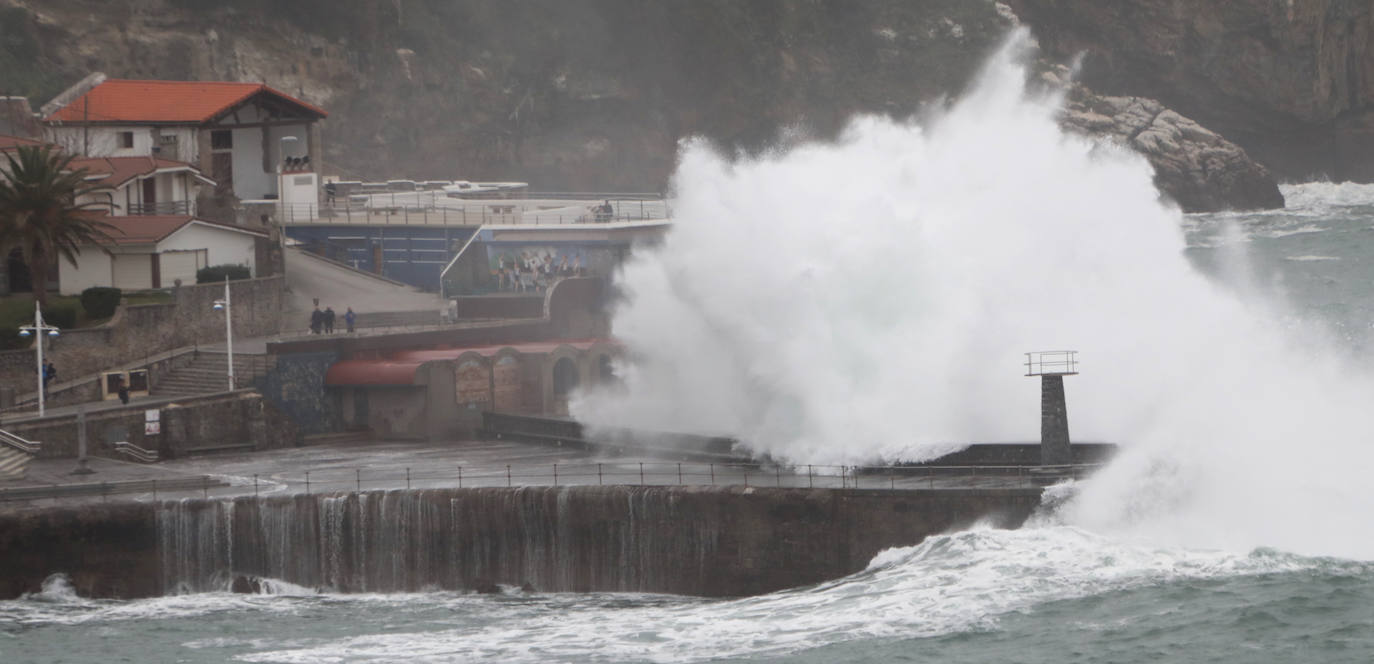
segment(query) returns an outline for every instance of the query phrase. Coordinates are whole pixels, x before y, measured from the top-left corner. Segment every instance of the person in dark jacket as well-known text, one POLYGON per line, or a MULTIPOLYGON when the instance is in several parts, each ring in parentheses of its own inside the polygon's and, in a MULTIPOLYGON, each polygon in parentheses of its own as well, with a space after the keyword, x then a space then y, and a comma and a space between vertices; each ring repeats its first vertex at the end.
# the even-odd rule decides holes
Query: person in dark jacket
POLYGON ((42 383, 45 396, 48 392, 48 388, 49 384, 55 377, 57 373, 55 366, 51 360, 45 360, 43 367, 42 383))
POLYGON ((317 305, 311 315, 310 320, 310 329, 312 334, 319 334, 323 325, 324 315, 320 310, 317 305))
POLYGON ((355 330, 356 314, 349 306, 344 316, 344 320, 346 324, 346 331, 352 334, 355 330))
POLYGON ((327 306, 323 314, 323 319, 324 329, 326 334, 332 334, 334 331, 334 323, 336 318, 336 314, 332 308, 327 306))

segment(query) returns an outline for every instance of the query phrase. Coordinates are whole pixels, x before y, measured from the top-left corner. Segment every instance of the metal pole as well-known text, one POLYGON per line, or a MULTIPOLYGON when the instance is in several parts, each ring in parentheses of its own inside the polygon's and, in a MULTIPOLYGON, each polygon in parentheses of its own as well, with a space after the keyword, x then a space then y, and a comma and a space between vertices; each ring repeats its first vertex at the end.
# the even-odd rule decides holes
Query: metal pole
POLYGON ((44 333, 40 304, 35 300, 35 316, 34 333, 37 337, 37 377, 39 414, 42 418, 45 414, 45 402, 43 348, 43 337, 44 333))
POLYGON ((233 354, 232 323, 232 312, 230 287, 228 274, 225 275, 224 292, 227 348, 228 382, 228 389, 231 391, 235 389, 233 354))
POLYGON ((508 489, 511 485, 511 474, 510 465, 506 465, 508 484, 508 489))
POLYGON ((306 491, 309 496, 310 493, 310 483, 309 478, 310 472, 305 470, 305 479, 306 491))
POLYGON ((361 490, 360 469, 355 469, 355 483, 356 491, 360 492, 361 490))
POLYGON ((639 462, 640 476, 640 485, 643 486, 644 484, 644 479, 643 462, 639 462))
POLYGON ((458 487, 462 489, 462 466, 458 466, 458 487))
POLYGON ((597 464, 598 472, 598 485, 602 485, 603 483, 602 466, 601 462, 597 464))
POLYGON ((408 491, 411 487, 410 469, 408 466, 406 469, 406 484, 408 491))
POLYGON ((558 468, 558 464, 554 462, 553 467, 553 482, 554 486, 558 486, 558 474, 557 470, 558 468))

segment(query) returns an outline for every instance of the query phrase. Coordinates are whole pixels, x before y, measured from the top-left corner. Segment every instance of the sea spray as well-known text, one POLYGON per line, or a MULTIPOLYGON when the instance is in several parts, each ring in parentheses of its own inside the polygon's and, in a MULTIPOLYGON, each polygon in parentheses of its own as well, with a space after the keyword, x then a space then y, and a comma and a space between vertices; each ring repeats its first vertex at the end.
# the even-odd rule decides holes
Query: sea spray
POLYGON ((675 227, 660 248, 639 253, 617 277, 624 298, 614 316, 614 334, 626 344, 628 360, 617 367, 626 388, 617 394, 579 393, 570 406, 577 419, 590 424, 736 435, 755 451, 796 463, 845 463, 928 459, 971 442, 1035 439, 1039 391, 1018 366, 1025 350, 1078 349, 1083 373, 1066 381, 1073 437, 1121 443, 1126 452, 1066 508, 1075 524, 1148 535, 1165 542, 1243 550, 1266 544, 1287 550, 1361 557, 1374 556, 1374 538, 1365 527, 1374 499, 1364 487, 1372 464, 1374 381, 1344 363, 1322 330, 1285 324, 1286 304, 1259 300, 1201 275, 1186 259, 1181 213, 1158 196, 1147 161, 1119 145, 1061 131, 1056 99, 1030 93, 1021 57, 1029 36, 1021 30, 991 60, 977 82, 948 111, 917 123, 858 117, 840 139, 755 158, 726 159, 699 142, 685 143, 673 182, 675 227))

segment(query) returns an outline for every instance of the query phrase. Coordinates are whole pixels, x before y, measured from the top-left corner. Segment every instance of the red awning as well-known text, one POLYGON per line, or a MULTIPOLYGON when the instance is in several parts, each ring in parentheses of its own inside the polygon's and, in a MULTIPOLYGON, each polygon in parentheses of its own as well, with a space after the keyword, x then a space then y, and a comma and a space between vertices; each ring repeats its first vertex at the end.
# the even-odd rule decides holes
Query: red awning
POLYGON ((397 386, 414 385, 416 371, 425 361, 367 360, 345 360, 332 364, 325 377, 325 386, 364 386, 368 385, 387 386, 397 386))

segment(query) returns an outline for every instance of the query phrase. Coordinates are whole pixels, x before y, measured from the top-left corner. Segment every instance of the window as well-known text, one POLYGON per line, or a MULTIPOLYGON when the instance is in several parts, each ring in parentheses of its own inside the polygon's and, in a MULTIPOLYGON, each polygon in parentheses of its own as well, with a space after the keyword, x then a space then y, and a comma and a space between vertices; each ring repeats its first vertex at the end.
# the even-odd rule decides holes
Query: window
POLYGON ((132 131, 122 131, 118 133, 118 144, 120 148, 129 149, 134 148, 134 136, 132 131))
POLYGON ((232 135, 232 130, 215 130, 211 132, 211 145, 212 149, 232 149, 233 145, 232 135))

